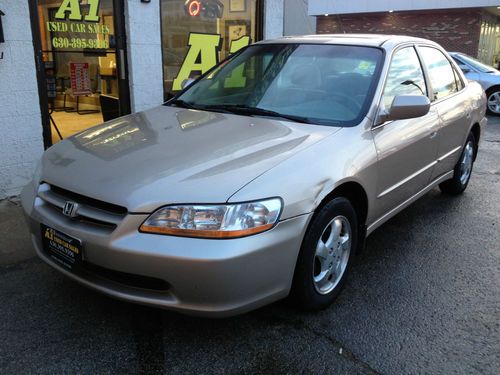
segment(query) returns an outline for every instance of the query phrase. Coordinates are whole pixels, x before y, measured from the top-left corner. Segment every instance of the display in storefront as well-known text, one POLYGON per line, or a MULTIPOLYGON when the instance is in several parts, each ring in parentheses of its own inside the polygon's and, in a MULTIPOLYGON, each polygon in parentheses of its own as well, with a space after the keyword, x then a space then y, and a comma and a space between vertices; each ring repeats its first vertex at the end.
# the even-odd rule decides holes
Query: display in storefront
POLYGON ((192 17, 196 17, 200 16, 209 19, 222 18, 224 13, 224 4, 218 0, 186 0, 184 7, 186 15, 188 15, 192 17))
POLYGON ((246 5, 245 0, 230 0, 230 12, 245 12, 246 10, 246 5))
MULTIPOLYGON (((181 89, 185 81, 195 79, 209 70, 219 61, 226 59, 230 54, 235 52, 260 38, 260 25, 261 21, 256 0, 161 0, 163 61, 165 98, 169 98, 181 89)), ((241 84, 241 77, 234 81, 234 84, 241 84)))
MULTIPOLYGON (((218 63, 218 56, 223 40, 220 34, 208 34, 190 33, 188 43, 189 49, 180 69, 179 73, 173 82, 173 90, 177 91, 182 89, 182 83, 189 78, 190 78, 193 72, 199 72, 200 75, 205 73, 218 63)), ((230 53, 234 53, 250 43, 250 36, 243 36, 238 39, 231 42, 230 53)))
POLYGON ((68 19, 72 21, 81 21, 83 20, 87 22, 99 22, 100 20, 98 13, 99 12, 100 0, 87 0, 89 11, 84 17, 82 14, 82 10, 84 7, 80 5, 80 0, 63 0, 55 16, 56 19, 60 20, 64 20, 68 19))
POLYGON ((91 86, 91 82, 89 68, 89 63, 69 62, 70 73, 71 91, 74 96, 79 96, 88 95, 92 94, 91 86))
POLYGON ((100 0, 88 0, 87 4, 80 4, 78 0, 64 0, 59 7, 50 11, 50 19, 46 23, 46 30, 52 34, 51 42, 54 49, 69 49, 73 50, 90 49, 110 49, 110 27, 99 23, 101 18, 99 15, 100 0))

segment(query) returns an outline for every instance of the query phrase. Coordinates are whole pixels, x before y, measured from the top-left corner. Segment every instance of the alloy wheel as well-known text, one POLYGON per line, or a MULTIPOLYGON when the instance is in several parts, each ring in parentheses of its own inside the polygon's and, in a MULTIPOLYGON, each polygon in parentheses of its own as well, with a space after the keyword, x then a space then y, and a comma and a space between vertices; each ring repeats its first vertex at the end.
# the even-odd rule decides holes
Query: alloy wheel
POLYGON ((500 91, 494 91, 488 98, 488 102, 487 104, 490 111, 495 114, 500 114, 500 91))
POLYGON ((345 272, 348 263, 351 250, 351 243, 352 233, 350 224, 347 218, 343 216, 336 216, 324 229, 318 241, 313 262, 313 283, 316 290, 319 294, 325 295, 331 292, 337 285, 345 272))
POLYGON ((474 153, 474 146, 472 141, 468 141, 464 149, 460 166, 460 182, 464 185, 466 184, 470 177, 472 169, 474 153))

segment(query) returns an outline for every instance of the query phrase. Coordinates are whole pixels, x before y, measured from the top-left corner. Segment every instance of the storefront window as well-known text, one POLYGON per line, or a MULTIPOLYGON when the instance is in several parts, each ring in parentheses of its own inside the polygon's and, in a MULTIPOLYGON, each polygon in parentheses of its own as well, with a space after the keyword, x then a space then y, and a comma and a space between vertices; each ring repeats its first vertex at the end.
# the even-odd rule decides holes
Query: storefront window
POLYGON ((165 97, 168 98, 181 89, 183 82, 189 78, 194 78, 205 72, 230 54, 256 40, 258 35, 257 16, 257 6, 258 0, 161 0, 162 34, 164 73, 164 83, 165 97))
POLYGON ((116 41, 117 34, 115 30, 113 0, 38 0, 38 13, 45 78, 47 82, 48 110, 50 116, 52 131, 52 142, 54 143, 75 133, 119 115, 118 84, 116 49, 116 41))

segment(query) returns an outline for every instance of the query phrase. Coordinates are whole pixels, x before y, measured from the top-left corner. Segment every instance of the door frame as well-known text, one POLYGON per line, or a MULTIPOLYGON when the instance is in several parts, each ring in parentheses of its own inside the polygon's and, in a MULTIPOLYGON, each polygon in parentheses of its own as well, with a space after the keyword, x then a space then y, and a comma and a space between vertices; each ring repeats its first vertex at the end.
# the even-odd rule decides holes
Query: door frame
MULTIPOLYGON (((38 8, 38 0, 28 0, 33 42, 37 81, 41 114, 43 142, 45 150, 52 145, 52 135, 51 122, 49 112, 49 102, 47 92, 46 74, 42 55, 43 57, 38 8)), ((118 94, 119 97, 120 117, 131 113, 130 89, 129 80, 127 55, 127 41, 125 21, 125 9, 124 0, 113 0, 113 16, 116 42, 115 53, 117 64, 118 94)))

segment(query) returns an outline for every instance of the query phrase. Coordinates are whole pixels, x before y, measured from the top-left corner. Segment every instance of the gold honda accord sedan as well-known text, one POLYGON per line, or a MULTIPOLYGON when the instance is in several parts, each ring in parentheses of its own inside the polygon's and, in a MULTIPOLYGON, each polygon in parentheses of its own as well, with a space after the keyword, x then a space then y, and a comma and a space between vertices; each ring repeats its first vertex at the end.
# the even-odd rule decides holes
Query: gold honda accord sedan
POLYGON ((437 185, 445 194, 460 194, 467 188, 485 121, 486 99, 480 84, 468 82, 452 59, 439 45, 427 40, 409 37, 374 35, 317 35, 264 41, 242 49, 193 82, 186 81, 184 90, 162 106, 113 120, 80 133, 53 146, 44 153, 32 181, 22 191, 22 202, 36 250, 41 259, 73 280, 115 298, 192 314, 223 317, 238 314, 292 295, 299 307, 315 310, 329 306, 342 289, 357 251, 361 250, 368 234, 437 185))

